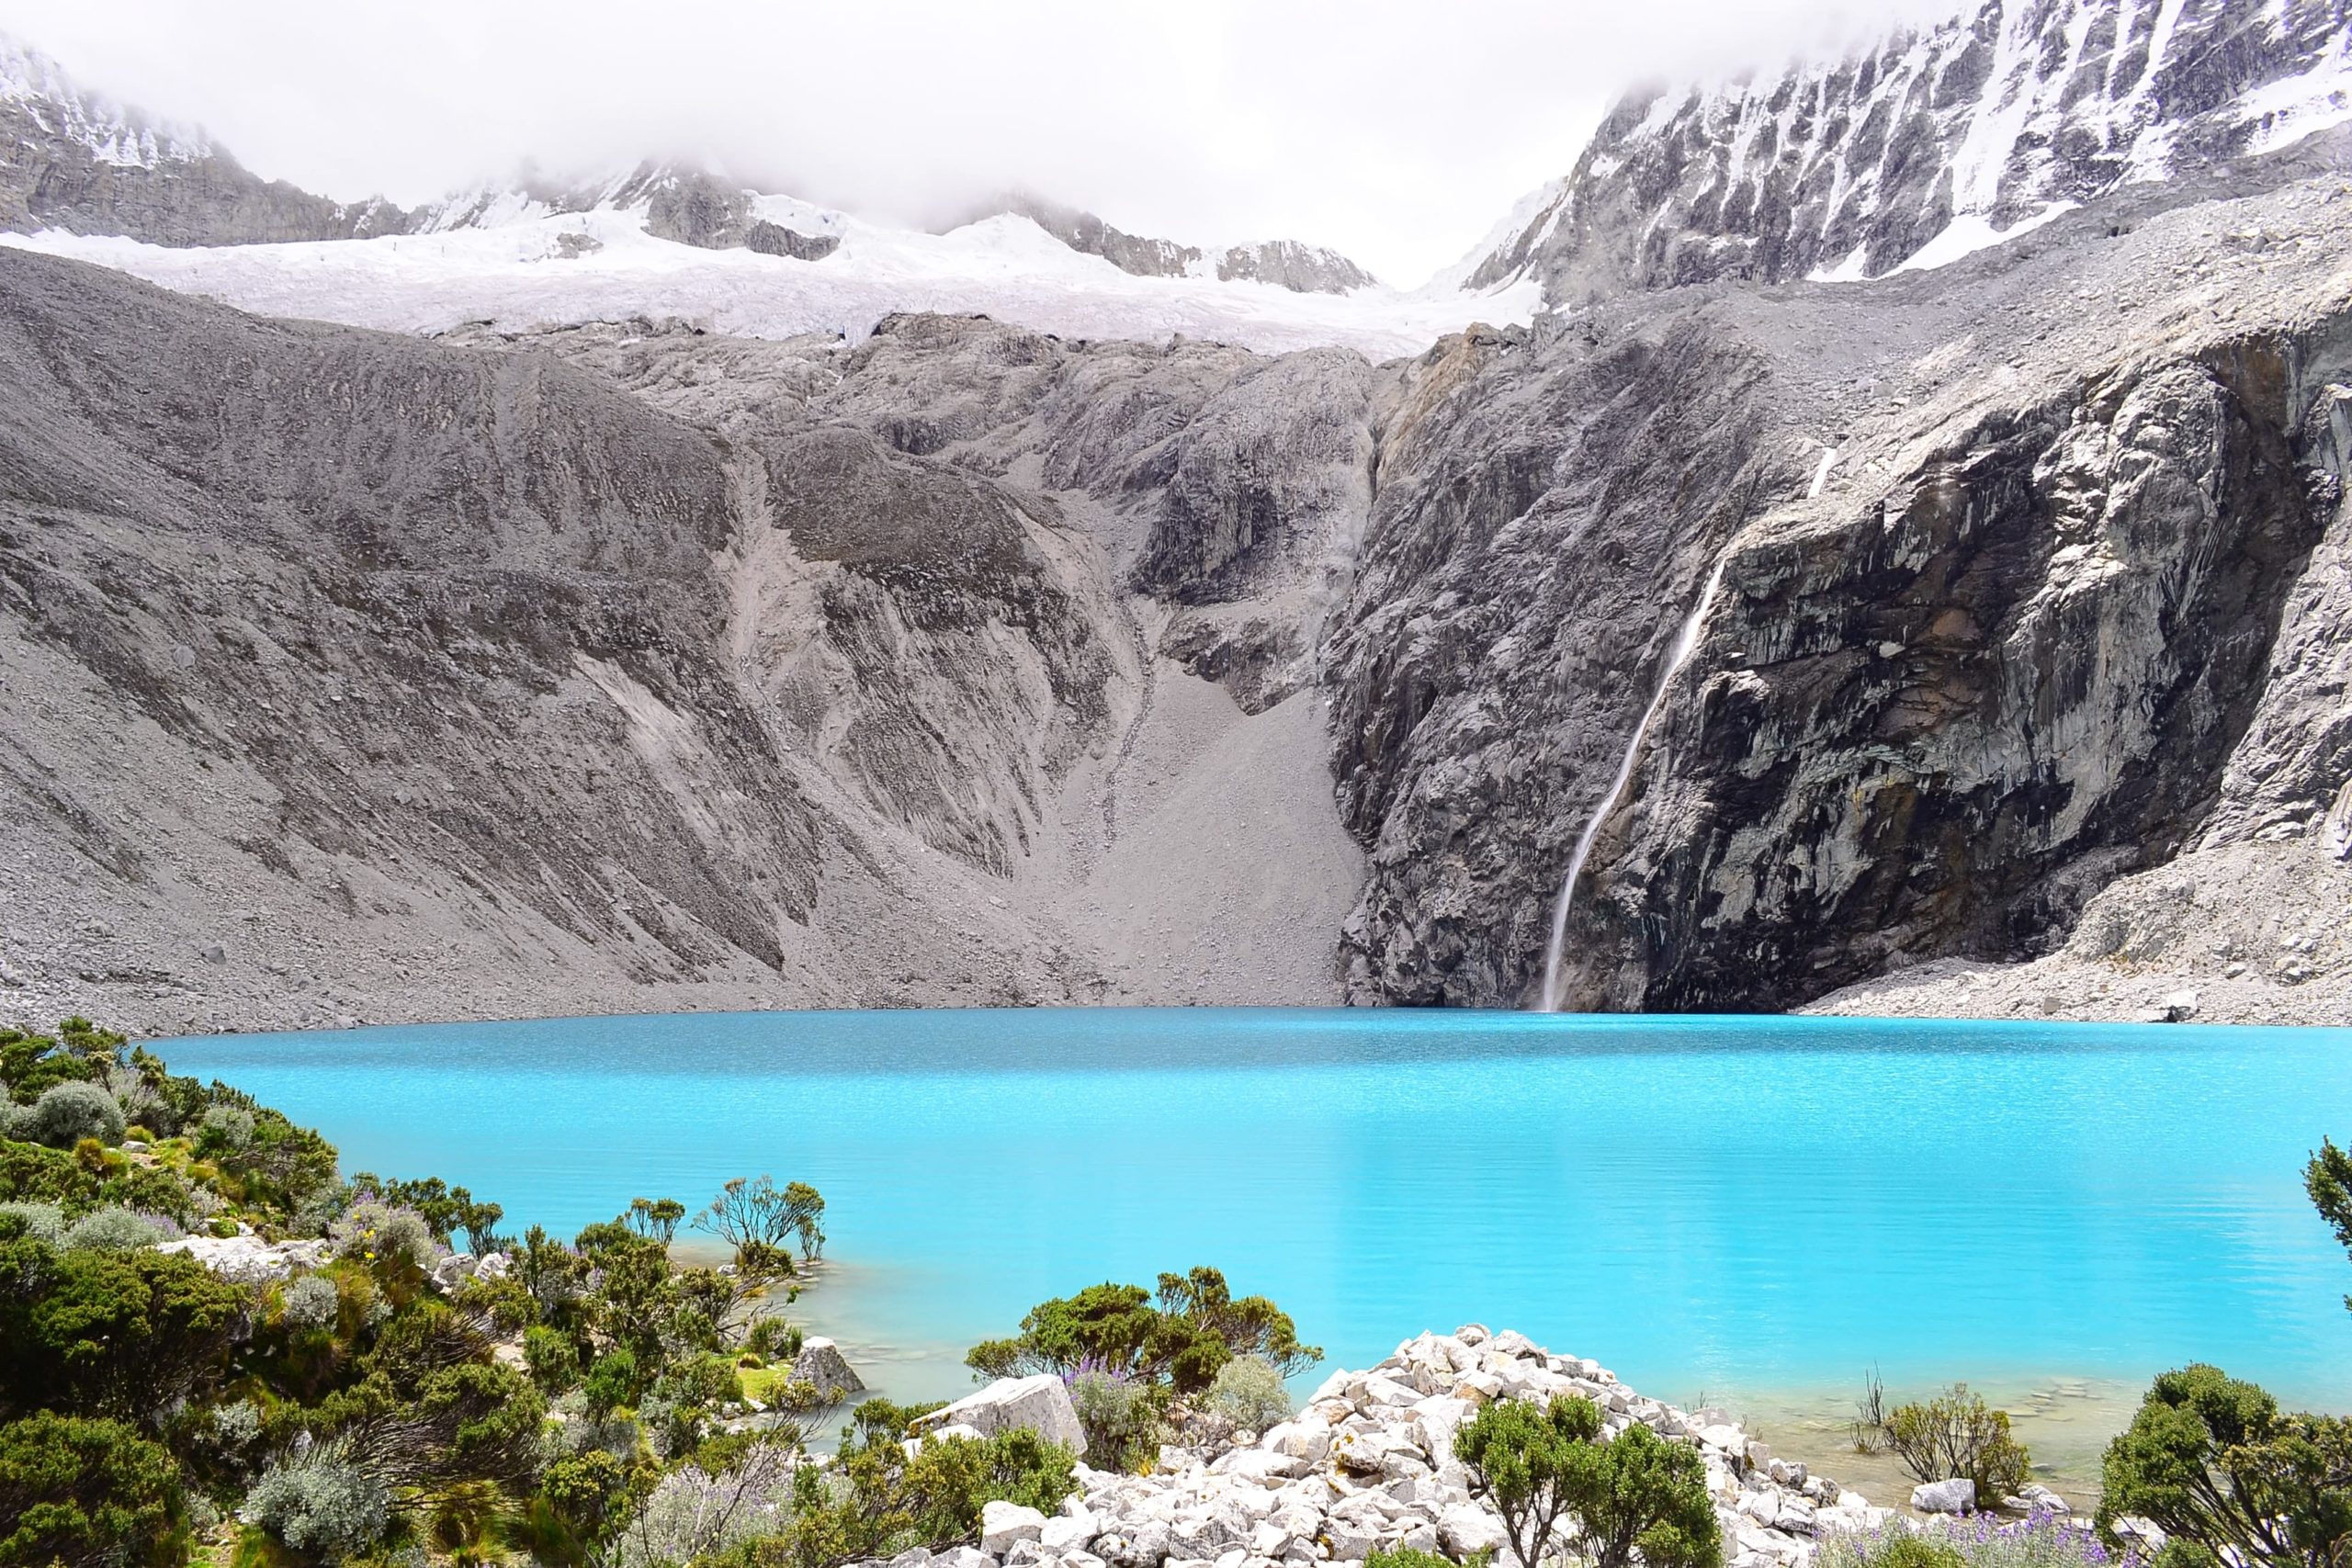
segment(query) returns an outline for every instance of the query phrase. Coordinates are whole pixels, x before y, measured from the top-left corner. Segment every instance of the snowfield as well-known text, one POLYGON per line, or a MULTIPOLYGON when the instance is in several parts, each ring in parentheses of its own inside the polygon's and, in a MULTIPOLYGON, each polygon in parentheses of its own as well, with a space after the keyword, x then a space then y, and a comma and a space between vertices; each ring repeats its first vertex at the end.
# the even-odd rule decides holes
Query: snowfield
POLYGON ((861 339, 882 317, 899 310, 980 314, 1071 338, 1162 341, 1174 334, 1278 352, 1327 344, 1353 348, 1376 360, 1419 354, 1440 336, 1474 323, 1525 322, 1540 303, 1532 280, 1487 295, 1365 288, 1348 295, 1304 294, 1260 283, 1136 276, 1063 244, 1026 218, 998 216, 939 235, 886 228, 834 214, 779 213, 797 229, 841 233, 840 249, 820 261, 690 247, 649 236, 643 209, 522 217, 490 227, 363 240, 185 249, 53 230, 0 237, 0 243, 106 265, 177 291, 209 297, 249 311, 424 334, 477 322, 516 331, 594 321, 677 317, 722 333, 771 338, 827 332, 861 339), (563 238, 583 234, 601 247, 567 256, 563 238))

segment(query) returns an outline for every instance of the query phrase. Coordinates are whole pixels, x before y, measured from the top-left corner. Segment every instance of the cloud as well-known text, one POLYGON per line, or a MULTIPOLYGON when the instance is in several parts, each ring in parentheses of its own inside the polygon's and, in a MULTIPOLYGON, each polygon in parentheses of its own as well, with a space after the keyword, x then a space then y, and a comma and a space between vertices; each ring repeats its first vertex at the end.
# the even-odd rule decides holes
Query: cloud
POLYGON ((982 194, 1018 185, 1096 209, 1128 229, 1199 242, 1285 235, 1340 247, 1390 281, 1410 286, 1467 248, 1523 190, 1565 171, 1611 96, 1645 77, 1724 74, 1850 40, 1860 30, 1952 12, 1959 0, 849 0, 621 5, 606 0, 431 0, 322 7, 313 0, 0 0, 0 27, 55 56, 85 85, 171 118, 201 123, 255 171, 346 198, 379 192, 410 205, 534 160, 548 170, 592 172, 651 154, 702 156, 759 183, 886 219, 933 220, 982 194))

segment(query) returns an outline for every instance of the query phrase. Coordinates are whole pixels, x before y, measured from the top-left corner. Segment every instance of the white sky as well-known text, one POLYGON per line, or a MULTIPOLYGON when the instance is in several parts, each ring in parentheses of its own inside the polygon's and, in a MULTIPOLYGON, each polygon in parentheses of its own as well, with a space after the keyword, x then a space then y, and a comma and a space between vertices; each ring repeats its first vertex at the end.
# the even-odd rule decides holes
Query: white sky
POLYGON ((549 170, 597 170, 648 155, 698 154, 754 183, 888 220, 933 220, 979 194, 1018 185, 1096 211, 1127 230, 1195 242, 1285 236, 1336 246, 1394 285, 1409 288, 1469 248, 1522 192, 1566 169, 1607 102, 1629 82, 1776 64, 1904 18, 1951 15, 1962 0, 669 0, 647 6, 590 0, 0 0, 0 28, 56 58, 86 86, 173 119, 200 123, 254 171, 345 199, 380 192, 408 206, 535 159, 549 170))

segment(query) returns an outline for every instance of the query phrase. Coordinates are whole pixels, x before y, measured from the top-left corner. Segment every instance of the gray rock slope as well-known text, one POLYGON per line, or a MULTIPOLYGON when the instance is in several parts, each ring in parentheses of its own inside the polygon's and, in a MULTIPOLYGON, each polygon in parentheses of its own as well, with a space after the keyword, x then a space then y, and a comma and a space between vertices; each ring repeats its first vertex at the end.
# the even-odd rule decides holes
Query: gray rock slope
MULTIPOLYGON (((81 1008, 160 1028, 685 1005, 1309 998, 1335 995, 1329 934, 1355 889, 1360 858, 1338 824, 1309 695, 1250 712, 1152 649, 1172 612, 1123 592, 1125 564, 1171 523, 1149 480, 1268 387, 1294 396, 1319 361, 1272 364, 1232 350, 1071 346, 982 321, 905 319, 860 345, 746 344, 633 326, 570 333, 526 348, 436 344, 252 318, 73 264, 0 251, 0 801, 9 850, 0 872, 0 999, 16 1017, 81 1008), (1169 847, 1208 839, 1185 853, 1186 886, 1167 894, 1169 847)), ((1301 544, 1263 526, 1252 539, 1252 581, 1297 598, 1301 544)), ((1178 589, 1232 563, 1161 548, 1154 577, 1178 589)), ((1283 451, 1278 428, 1260 456, 1288 474, 1327 460, 1283 451)), ((1371 367, 1333 355, 1327 374, 1360 398, 1371 367)), ((1214 475, 1186 491, 1207 513, 1221 507, 1214 475)))
POLYGON ((2352 995, 2352 728, 2345 655, 2352 423, 2352 130, 2114 187, 2021 239, 1938 270, 1850 283, 1738 279, 1613 292, 1529 329, 1476 330, 1381 367, 1339 350, 1267 357, 1213 344, 1076 343, 974 318, 894 317, 865 342, 745 342, 650 321, 426 342, 253 318, 66 263, 0 251, 0 1010, 37 1021, 74 1008, 153 1028, 730 1005, 1057 1000, 1525 1003, 1535 999, 1571 848, 1599 820, 1566 915, 1561 999, 1590 1008, 1776 1008, 2132 1016, 2193 988, 2199 1017, 2341 1021, 2352 995))
POLYGON ((1532 273, 1555 302, 1573 302, 1618 291, 1737 277, 1778 282, 1827 270, 1877 277, 1921 254, 1959 218, 2007 231, 2060 202, 2085 202, 2123 185, 2190 175, 2352 116, 2352 67, 2344 0, 1980 0, 1938 28, 1897 33, 1855 58, 1807 64, 1718 87, 1647 88, 1612 108, 1569 175, 1526 205, 1528 219, 1460 269, 1464 287, 1478 289, 1532 273))

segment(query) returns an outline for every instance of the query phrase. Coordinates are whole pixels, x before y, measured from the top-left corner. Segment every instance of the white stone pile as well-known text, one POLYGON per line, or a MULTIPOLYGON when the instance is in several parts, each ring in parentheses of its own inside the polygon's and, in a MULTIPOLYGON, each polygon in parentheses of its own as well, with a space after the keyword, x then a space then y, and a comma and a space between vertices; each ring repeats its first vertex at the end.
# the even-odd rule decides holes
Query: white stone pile
MULTIPOLYGON (((1080 1467, 1082 1488, 1054 1518, 1008 1504, 989 1505, 978 1548, 960 1548, 936 1560, 944 1568, 1272 1568, 1362 1560, 1377 1549, 1414 1548, 1458 1558, 1486 1547, 1510 1568, 1499 1516, 1470 1494, 1468 1475, 1453 1454, 1453 1434, 1483 1404, 1570 1394, 1595 1401, 1611 1437, 1637 1422, 1699 1449, 1723 1530, 1728 1568, 1802 1568, 1826 1532, 1880 1526, 1893 1514, 1770 1451, 1713 1411, 1692 1415, 1633 1392, 1593 1361, 1551 1355, 1517 1333, 1493 1334, 1473 1324, 1446 1336, 1421 1335, 1372 1371, 1335 1372, 1295 1417, 1259 1436, 1215 1449, 1164 1449, 1156 1472, 1133 1476, 1080 1467)), ((986 1429, 994 1387, 958 1404, 952 1427, 986 1429)), ((1049 1399, 1045 1379, 1024 1379, 1018 1392, 1029 1404, 1049 1399)), ((932 1555, 910 1551, 890 1568, 924 1568, 932 1555)))

